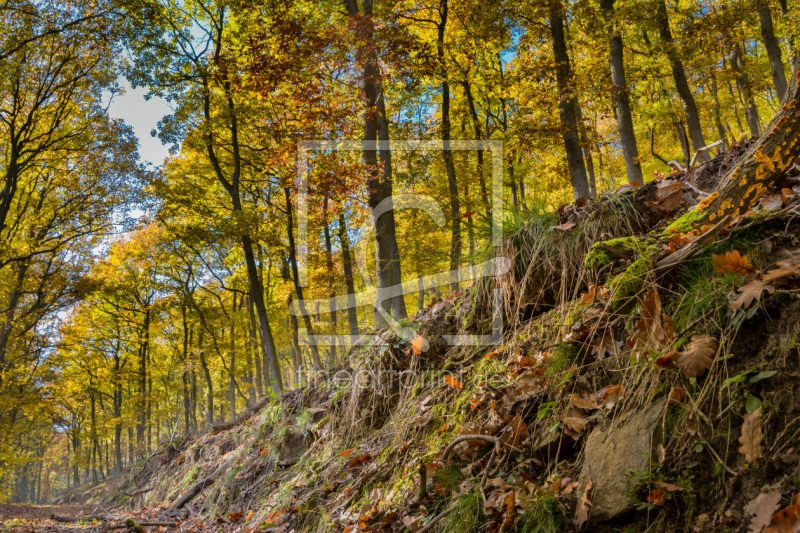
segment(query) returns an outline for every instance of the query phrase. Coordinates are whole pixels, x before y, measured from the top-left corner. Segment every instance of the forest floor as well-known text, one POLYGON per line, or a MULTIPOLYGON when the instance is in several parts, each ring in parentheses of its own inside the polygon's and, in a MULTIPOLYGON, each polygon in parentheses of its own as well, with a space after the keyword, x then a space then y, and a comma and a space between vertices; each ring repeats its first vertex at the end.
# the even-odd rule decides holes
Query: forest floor
MULTIPOLYGON (((800 159, 757 208, 725 228, 694 224, 697 209, 746 147, 737 145, 693 169, 662 176, 642 186, 625 186, 594 201, 579 201, 552 214, 530 214, 508 222, 499 256, 512 262, 510 272, 428 305, 410 322, 421 336, 410 341, 390 331, 379 332, 384 345, 352 347, 346 362, 241 419, 241 423, 165 443, 116 490, 103 515, 89 527, 98 532, 157 524, 150 531, 400 533, 453 532, 592 533, 787 533, 800 531, 800 256, 800 159), (489 335, 493 333, 494 294, 499 294, 504 322, 500 342, 493 346, 449 345, 447 335, 489 335)), ((62 530, 73 526, 44 521, 19 526, 25 531, 62 530)))

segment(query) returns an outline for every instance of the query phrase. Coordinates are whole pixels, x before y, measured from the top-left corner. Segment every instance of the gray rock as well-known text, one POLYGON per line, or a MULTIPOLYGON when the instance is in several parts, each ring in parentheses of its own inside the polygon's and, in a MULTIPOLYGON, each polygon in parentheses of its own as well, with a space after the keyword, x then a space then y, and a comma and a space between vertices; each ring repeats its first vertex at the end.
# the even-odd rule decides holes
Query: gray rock
POLYGON ((278 461, 281 466, 290 466, 296 464, 302 456, 308 449, 313 442, 313 437, 310 432, 293 429, 291 429, 286 434, 281 442, 278 461))
POLYGON ((596 523, 616 518, 633 510, 635 506, 627 494, 626 479, 629 473, 633 471, 647 472, 652 458, 656 457, 655 452, 660 439, 659 422, 666 403, 665 399, 661 398, 655 401, 646 409, 633 413, 625 420, 608 421, 595 427, 589 435, 585 447, 585 459, 579 478, 581 494, 586 483, 591 479, 592 487, 589 498, 592 503, 590 522, 596 523))

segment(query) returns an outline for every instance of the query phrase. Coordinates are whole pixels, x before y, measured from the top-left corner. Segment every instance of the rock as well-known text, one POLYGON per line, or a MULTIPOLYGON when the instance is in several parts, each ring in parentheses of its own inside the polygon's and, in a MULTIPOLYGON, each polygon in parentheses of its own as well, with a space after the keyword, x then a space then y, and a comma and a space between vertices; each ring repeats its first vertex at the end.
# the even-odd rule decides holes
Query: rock
POLYGON ((655 401, 646 409, 632 414, 625 421, 608 421, 595 427, 589 435, 584 449, 585 459, 579 479, 581 485, 579 493, 590 479, 593 485, 590 497, 592 503, 591 524, 613 519, 633 510, 635 506, 627 493, 626 480, 629 473, 633 471, 648 472, 650 463, 660 439, 658 423, 662 415, 666 400, 662 398, 655 401))
POLYGON ((286 434, 281 442, 278 461, 281 466, 291 466, 297 463, 302 456, 308 449, 313 442, 313 437, 310 432, 290 429, 286 434))

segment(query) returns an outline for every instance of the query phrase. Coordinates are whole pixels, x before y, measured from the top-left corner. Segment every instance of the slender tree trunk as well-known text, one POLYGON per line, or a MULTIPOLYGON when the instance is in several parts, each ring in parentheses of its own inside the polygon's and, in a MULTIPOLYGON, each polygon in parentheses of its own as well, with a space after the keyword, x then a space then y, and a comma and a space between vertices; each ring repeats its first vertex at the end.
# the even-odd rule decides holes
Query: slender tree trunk
POLYGON ((642 173, 631 110, 624 64, 624 51, 621 33, 615 28, 614 21, 615 12, 614 5, 615 0, 602 0, 601 4, 605 17, 609 39, 609 59, 618 127, 623 155, 625 162, 628 181, 643 184, 644 180, 642 173))
MULTIPOLYGON (((366 184, 368 191, 368 205, 373 209, 392 196, 392 172, 388 122, 386 115, 384 95, 381 85, 377 54, 373 46, 374 24, 372 17, 372 0, 363 0, 363 17, 360 11, 356 0, 343 0, 347 12, 353 24, 362 27, 360 37, 367 44, 357 52, 362 56, 364 90, 367 103, 365 114, 364 139, 368 141, 378 140, 380 145, 378 152, 367 149, 363 152, 364 161, 371 170, 366 184)), ((402 295, 384 301, 382 289, 387 289, 401 282, 401 270, 397 243, 394 213, 393 209, 382 214, 378 219, 373 221, 374 227, 376 251, 376 271, 378 294, 376 304, 391 312, 393 319, 398 320, 408 317, 402 295)), ((382 327, 386 325, 377 311, 375 311, 376 327, 382 327)))
MULTIPOLYGON (((795 33, 789 28, 788 28, 785 36, 788 48, 787 49, 791 70, 794 70, 797 66, 795 59, 795 33)), ((788 4, 787 0, 778 0, 782 18, 787 19, 790 17, 788 4)))
POLYGON ((207 405, 207 424, 209 428, 213 424, 214 420, 214 401, 213 384, 209 368, 205 358, 205 352, 203 338, 203 329, 199 328, 198 341, 199 357, 206 383, 207 405))
POLYGON ((335 287, 336 283, 334 269, 330 226, 328 218, 328 209, 329 197, 326 195, 324 199, 323 208, 324 236, 326 249, 326 264, 328 271, 328 276, 331 306, 330 310, 331 330, 332 339, 330 343, 329 352, 328 367, 331 368, 337 363, 337 345, 335 337, 338 333, 336 297, 336 291, 335 287))
POLYGON ((682 120, 672 122, 681 147, 684 157, 684 161, 687 166, 690 161, 691 155, 689 142, 682 120))
POLYGON ((343 263, 343 268, 348 301, 347 312, 349 332, 351 336, 359 336, 358 320, 356 307, 354 281, 352 267, 352 261, 348 237, 346 231, 347 227, 343 212, 340 211, 338 221, 338 233, 343 263))
MULTIPOLYGON (((300 284, 296 254, 296 248, 293 229, 293 206, 289 188, 284 188, 284 193, 286 204, 287 228, 287 232, 289 244, 289 261, 291 266, 298 307, 302 315, 306 328, 307 333, 311 338, 315 335, 311 318, 308 311, 305 306, 302 286, 300 284)), ((311 341, 310 346, 313 358, 314 370, 319 371, 323 369, 323 367, 316 344, 311 341)))
MULTIPOLYGON (((302 367, 302 353, 299 344, 298 321, 296 315, 289 313, 289 323, 291 331, 292 348, 292 358, 294 370, 294 386, 297 387, 304 385, 304 370, 302 367)), ((290 307, 293 300, 292 294, 290 294, 288 303, 290 307)))
POLYGON ((713 69, 710 73, 711 85, 711 90, 714 103, 713 109, 715 124, 717 128, 719 139, 727 141, 727 134, 721 118, 720 104, 719 100, 717 79, 713 69))
POLYGON ((574 199, 590 197, 589 183, 583 157, 581 145, 578 136, 577 100, 574 90, 574 86, 564 30, 564 8, 562 0, 549 0, 550 26, 559 93, 559 112, 563 138, 569 170, 574 199))
POLYGON ((771 10, 768 1, 762 0, 757 2, 757 8, 759 16, 762 39, 766 49, 771 68, 773 80, 779 101, 783 101, 787 88, 787 82, 784 70, 780 45, 775 35, 771 10))
MULTIPOLYGON (((252 300, 248 295, 247 301, 250 323, 249 333, 250 343, 252 348, 255 361, 256 371, 256 383, 257 393, 259 397, 262 397, 264 393, 264 389, 262 389, 262 361, 258 354, 256 336, 256 332, 255 315, 252 300)), ((263 366, 266 370, 266 365, 263 366)))
POLYGON ((748 77, 739 63, 741 56, 741 49, 737 41, 734 45, 733 53, 730 55, 731 66, 737 75, 737 85, 745 100, 745 107, 747 120, 751 136, 757 138, 759 134, 760 119, 748 77))
POLYGON ((188 327, 186 315, 186 306, 184 302, 181 302, 181 312, 183 332, 182 361, 182 369, 181 367, 183 390, 184 433, 184 438, 187 438, 192 433, 191 414, 191 403, 189 387, 188 360, 188 327))
MULTIPOLYGON (((467 74, 462 82, 474 130, 475 140, 483 140, 483 135, 472 92, 472 87, 467 74)), ((484 150, 477 150, 477 174, 479 179, 479 183, 481 199, 485 212, 486 218, 490 220, 490 206, 484 172, 484 150)))
MULTIPOLYGON (((675 82, 677 91, 683 104, 692 146, 695 151, 705 147, 705 143, 699 113, 691 90, 689 86, 684 67, 681 61, 671 32, 665 0, 658 0, 657 5, 656 18, 662 45, 671 65, 673 78, 675 82)), ((706 152, 700 154, 699 161, 705 161, 709 158, 706 152)))
POLYGON ((232 296, 232 301, 229 326, 230 330, 229 345, 230 358, 229 381, 229 393, 230 415, 232 421, 236 419, 236 382, 235 378, 236 360, 236 349, 234 323, 234 314, 236 310, 236 302, 237 294, 234 292, 232 296))

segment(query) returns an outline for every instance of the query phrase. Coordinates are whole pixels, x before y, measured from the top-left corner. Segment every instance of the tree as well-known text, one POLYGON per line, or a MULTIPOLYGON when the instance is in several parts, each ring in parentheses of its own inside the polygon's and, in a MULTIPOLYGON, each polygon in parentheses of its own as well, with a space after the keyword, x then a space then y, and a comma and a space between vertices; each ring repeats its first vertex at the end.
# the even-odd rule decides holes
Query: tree
MULTIPOLYGON (((677 91, 680 96, 686 116, 689 134, 694 150, 699 150, 706 146, 699 114, 692 90, 689 86, 684 66, 679 56, 679 52, 671 31, 669 17, 665 0, 656 0, 655 22, 657 24, 662 46, 672 68, 672 74, 677 91)), ((699 156, 701 161, 707 160, 707 154, 703 153, 699 156)))
POLYGON ((615 13, 614 6, 614 0, 602 0, 602 7, 608 27, 609 45, 609 59, 618 127, 627 174, 629 182, 644 183, 638 151, 628 91, 628 85, 625 76, 622 35, 615 29, 614 20, 615 13))
POLYGON ((563 140, 567 158, 574 199, 590 197, 589 183, 580 142, 577 135, 578 126, 577 99, 575 92, 564 29, 564 8, 562 0, 549 0, 549 19, 557 81, 559 90, 559 113, 561 121, 563 140))

